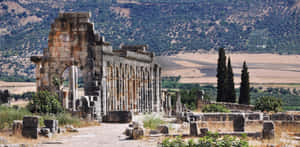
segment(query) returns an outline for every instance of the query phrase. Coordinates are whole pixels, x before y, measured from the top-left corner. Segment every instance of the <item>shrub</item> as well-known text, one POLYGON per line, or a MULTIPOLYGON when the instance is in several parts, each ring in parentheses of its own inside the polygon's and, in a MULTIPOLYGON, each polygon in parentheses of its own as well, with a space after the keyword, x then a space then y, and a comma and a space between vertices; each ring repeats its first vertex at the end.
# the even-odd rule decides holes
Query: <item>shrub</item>
POLYGON ((41 91, 37 93, 36 93, 33 97, 28 106, 28 108, 31 112, 46 113, 58 113, 63 111, 61 104, 58 100, 58 99, 57 95, 54 95, 47 91, 41 91))
POLYGON ((148 117, 147 115, 143 121, 145 129, 146 128, 152 129, 156 129, 160 124, 164 124, 165 122, 158 117, 152 116, 154 115, 149 115, 148 117))
POLYGON ((282 111, 282 99, 271 96, 263 96, 259 98, 258 98, 255 103, 255 109, 257 110, 270 112, 271 111, 278 112, 282 111))
POLYGON ((226 113, 231 111, 222 105, 212 104, 208 104, 207 106, 206 104, 202 110, 202 112, 226 112, 226 113))
POLYGON ((179 136, 172 140, 169 138, 164 139, 162 142, 162 147, 199 147, 197 146, 204 147, 247 147, 249 146, 247 141, 245 137, 238 138, 236 137, 227 136, 221 137, 216 133, 209 133, 207 136, 199 138, 197 142, 194 141, 194 139, 191 139, 186 142, 179 136))

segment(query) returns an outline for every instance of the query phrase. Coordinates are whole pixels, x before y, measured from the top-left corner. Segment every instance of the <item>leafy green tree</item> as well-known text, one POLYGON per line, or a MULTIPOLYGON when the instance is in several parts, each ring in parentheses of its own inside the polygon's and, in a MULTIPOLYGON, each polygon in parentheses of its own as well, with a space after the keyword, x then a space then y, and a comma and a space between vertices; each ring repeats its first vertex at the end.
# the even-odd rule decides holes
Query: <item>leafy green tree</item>
POLYGON ((258 110, 263 111, 261 112, 266 111, 270 112, 271 111, 278 112, 282 111, 282 99, 271 96, 264 96, 259 98, 255 101, 255 109, 258 110))
POLYGON ((239 104, 244 104, 249 105, 250 103, 250 92, 249 75, 248 68, 246 63, 244 60, 243 67, 241 76, 240 93, 239 100, 239 104))
POLYGON ((235 103, 236 101, 236 94, 234 84, 234 76, 231 64, 230 56, 228 59, 227 73, 226 82, 226 102, 228 102, 235 103))
POLYGON ((219 102, 223 102, 226 96, 226 87, 225 89, 226 83, 225 84, 226 80, 226 59, 225 52, 224 48, 220 48, 219 51, 219 55, 217 69, 217 76, 216 74, 217 80, 217 101, 219 102))
POLYGON ((48 91, 40 91, 35 94, 29 104, 28 107, 31 112, 44 113, 58 113, 63 111, 61 104, 58 100, 58 99, 57 95, 53 94, 48 91))

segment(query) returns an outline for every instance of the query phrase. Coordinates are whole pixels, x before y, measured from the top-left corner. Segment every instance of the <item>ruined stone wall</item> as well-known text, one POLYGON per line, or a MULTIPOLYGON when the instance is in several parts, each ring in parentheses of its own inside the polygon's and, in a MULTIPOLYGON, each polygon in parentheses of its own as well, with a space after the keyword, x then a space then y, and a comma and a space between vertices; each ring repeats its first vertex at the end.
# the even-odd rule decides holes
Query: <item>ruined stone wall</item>
POLYGON ((61 98, 66 98, 66 100, 61 100, 65 107, 73 111, 78 111, 80 106, 86 112, 91 113, 93 117, 99 119, 109 111, 123 111, 146 112, 161 111, 161 69, 159 65, 154 62, 153 53, 147 51, 147 46, 142 45, 138 46, 127 46, 117 50, 113 50, 109 43, 105 42, 103 37, 95 34, 93 23, 89 22, 90 13, 60 13, 51 26, 51 30, 49 34, 48 48, 44 48, 44 53, 42 57, 34 56, 30 59, 36 63, 36 72, 37 86, 38 90, 48 90, 54 93, 58 93, 61 98), (84 97, 79 98, 78 94, 78 70, 82 71, 84 86, 84 97), (63 92, 63 72, 69 68, 69 92, 63 92))

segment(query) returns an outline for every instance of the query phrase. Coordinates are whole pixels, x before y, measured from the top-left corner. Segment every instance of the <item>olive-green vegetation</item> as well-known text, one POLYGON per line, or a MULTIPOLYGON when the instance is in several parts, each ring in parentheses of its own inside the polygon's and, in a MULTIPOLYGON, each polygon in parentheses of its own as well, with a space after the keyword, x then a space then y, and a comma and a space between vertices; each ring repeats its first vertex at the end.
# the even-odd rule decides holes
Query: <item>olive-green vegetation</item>
POLYGON ((163 140, 161 146, 164 147, 247 147, 249 146, 245 135, 244 135, 240 138, 230 136, 226 136, 222 137, 217 134, 219 133, 212 133, 208 132, 208 135, 197 139, 190 139, 187 141, 186 141, 179 136, 174 139, 167 138, 163 140))
POLYGON ((44 114, 51 113, 55 113, 53 114, 59 113, 63 111, 63 109, 60 102, 58 100, 58 96, 47 91, 40 91, 36 93, 30 101, 29 106, 28 104, 28 108, 31 112, 40 113, 46 113, 44 114))
POLYGON ((255 103, 255 109, 258 110, 262 111, 262 112, 266 111, 267 112, 278 112, 282 111, 282 100, 281 98, 277 98, 272 96, 263 96, 259 98, 258 98, 255 103))
POLYGON ((226 77, 226 83, 225 81, 226 85, 226 97, 225 102, 229 102, 234 103, 236 102, 236 95, 234 83, 234 74, 232 69, 230 57, 228 58, 228 62, 226 70, 227 76, 226 74, 227 79, 226 77))
POLYGON ((159 118, 161 117, 157 117, 153 115, 149 115, 145 116, 145 117, 143 121, 144 127, 147 128, 154 130, 155 129, 160 125, 165 123, 164 121, 159 118))
POLYGON ((217 80, 217 102, 225 102, 227 97, 226 93, 227 87, 227 82, 226 84, 227 78, 227 74, 226 59, 225 50, 224 48, 220 48, 219 50, 219 54, 217 68, 217 76, 216 74, 217 80))
POLYGON ((0 90, 0 105, 6 103, 8 103, 9 102, 10 94, 8 90, 2 90, 4 91, 0 90))
MULTIPOLYGON (((211 85, 201 86, 199 85, 201 84, 184 84, 178 83, 180 77, 169 77, 167 78, 163 78, 162 83, 162 87, 164 88, 168 88, 172 89, 170 91, 173 89, 180 89, 182 102, 187 105, 189 109, 195 109, 196 103, 197 98, 196 91, 201 90, 205 90, 204 99, 215 101, 216 101, 217 93, 217 88, 211 85), (176 79, 176 81, 172 80, 176 79)), ((250 104, 254 105, 256 100, 257 99, 263 96, 269 96, 282 98, 282 104, 283 110, 300 110, 300 90, 287 88, 276 88, 250 87, 250 104)), ((240 89, 235 89, 237 97, 239 97, 240 93, 240 89)))
MULTIPOLYGON (((180 51, 189 51, 217 49, 221 46, 231 51, 239 51, 255 53, 260 53, 265 52, 272 53, 291 54, 300 53, 300 30, 299 26, 300 16, 297 6, 300 2, 297 0, 284 0, 270 1, 248 0, 141 0, 133 0, 138 3, 130 2, 118 3, 118 0, 72 0, 58 1, 54 0, 40 1, 30 1, 25 3, 14 0, 5 0, 13 2, 27 10, 18 14, 16 10, 7 9, 7 5, 0 2, 0 8, 2 11, 0 15, 0 49, 2 57, 8 57, 17 56, 24 57, 29 56, 47 47, 48 34, 50 30, 50 25, 58 15, 59 12, 91 12, 95 28, 101 35, 105 36, 107 41, 111 42, 114 48, 118 48, 122 44, 148 44, 150 51, 154 51, 156 55, 163 55, 177 53, 180 51), (35 18, 40 21, 24 23, 35 18)), ((24 68, 20 61, 0 58, 0 61, 4 63, 11 62, 16 66, 14 70, 24 69, 28 75, 35 66, 29 66, 24 68)), ((0 79, 8 81, 31 81, 35 79, 24 77, 16 77, 19 75, 7 75, 3 70, 0 79)))
POLYGON ((182 0, 134 0, 139 3, 119 3, 115 0, 92 0, 58 1, 50 0, 46 2, 42 1, 38 1, 23 3, 13 0, 8 1, 13 1, 28 10, 27 12, 15 13, 8 10, 6 4, 1 3, 0 7, 4 11, 1 15, 0 20, 1 21, 0 28, 7 28, 9 33, 4 33, 0 37, 1 50, 10 49, 17 49, 17 54, 24 52, 24 48, 35 49, 41 49, 47 46, 47 37, 51 24, 57 16, 60 11, 70 12, 71 11, 90 11, 92 14, 92 19, 95 23, 95 28, 111 42, 116 47, 123 43, 128 44, 148 44, 157 54, 174 52, 178 52, 183 48, 188 51, 200 49, 208 50, 212 48, 217 48, 221 45, 233 51, 268 52, 289 53, 300 53, 299 32, 299 11, 294 7, 298 5, 298 0, 289 0, 267 1, 249 0, 245 1, 237 0, 190 0, 186 1, 182 0), (39 22, 34 22, 23 25, 19 25, 19 20, 33 16, 43 19, 39 22), (117 13, 111 8, 119 8, 129 10, 128 16, 117 13), (270 11, 265 11, 265 8, 270 8, 270 11))
POLYGON ((7 128, 13 127, 12 126, 13 119, 14 120, 22 120, 23 118, 23 116, 27 115, 31 115, 31 111, 30 113, 27 109, 23 108, 18 109, 17 107, 15 110, 15 108, 4 106, 0 106, 0 129, 7 128))
POLYGON ((48 115, 43 114, 41 115, 37 113, 32 113, 26 108, 20 108, 15 106, 13 107, 4 106, 0 106, 0 129, 9 128, 11 128, 14 120, 22 120, 24 116, 33 116, 31 115, 40 116, 40 124, 41 126, 45 125, 43 123, 45 119, 56 119, 58 120, 60 125, 64 125, 71 124, 77 126, 83 125, 81 124, 83 123, 78 117, 74 116, 71 116, 71 114, 66 112, 55 114, 46 114, 48 115))
POLYGON ((250 90, 249 75, 248 68, 246 63, 244 60, 243 67, 241 76, 240 93, 239 100, 239 104, 243 104, 248 105, 250 104, 250 90))
POLYGON ((209 105, 205 105, 202 110, 202 112, 225 112, 226 113, 231 111, 222 105, 214 104, 207 104, 209 105))

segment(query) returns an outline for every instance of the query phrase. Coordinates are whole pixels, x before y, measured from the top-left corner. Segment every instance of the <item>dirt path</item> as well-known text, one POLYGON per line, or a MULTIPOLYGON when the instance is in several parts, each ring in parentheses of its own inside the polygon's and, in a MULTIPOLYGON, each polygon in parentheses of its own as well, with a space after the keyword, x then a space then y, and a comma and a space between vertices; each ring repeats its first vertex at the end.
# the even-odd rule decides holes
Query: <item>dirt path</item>
POLYGON ((122 133, 128 125, 129 124, 114 124, 104 123, 100 125, 102 126, 84 128, 80 128, 78 134, 74 134, 73 136, 58 138, 56 141, 48 142, 48 144, 43 144, 40 146, 45 147, 156 147, 157 145, 157 141, 156 139, 140 140, 126 140, 124 135, 122 135, 122 133))

